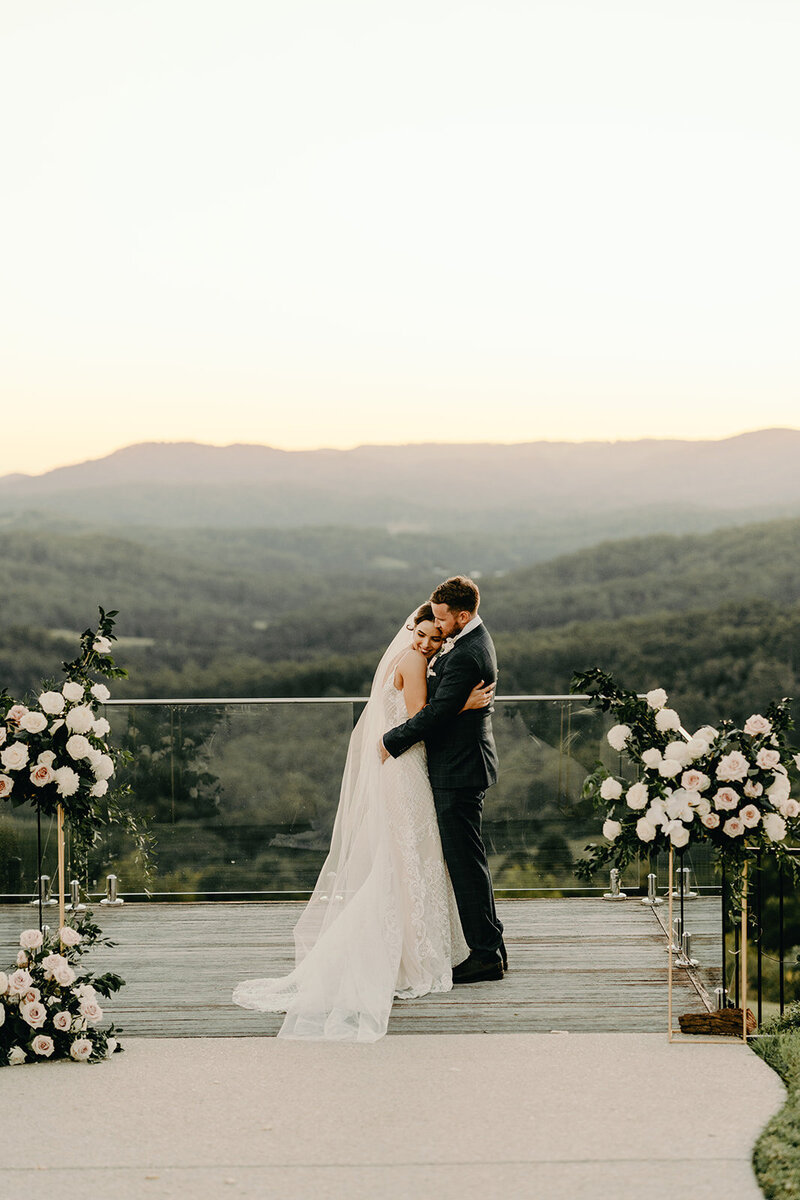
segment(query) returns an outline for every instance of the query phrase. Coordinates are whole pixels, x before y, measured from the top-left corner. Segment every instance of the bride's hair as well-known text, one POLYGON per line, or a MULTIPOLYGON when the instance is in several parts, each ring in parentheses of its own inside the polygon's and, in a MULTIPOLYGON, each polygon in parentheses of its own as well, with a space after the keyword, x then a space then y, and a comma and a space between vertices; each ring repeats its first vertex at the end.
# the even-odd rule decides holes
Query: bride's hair
POLYGON ((424 621, 434 621, 434 615, 430 602, 425 602, 418 608, 409 621, 407 627, 410 631, 414 629, 424 621))

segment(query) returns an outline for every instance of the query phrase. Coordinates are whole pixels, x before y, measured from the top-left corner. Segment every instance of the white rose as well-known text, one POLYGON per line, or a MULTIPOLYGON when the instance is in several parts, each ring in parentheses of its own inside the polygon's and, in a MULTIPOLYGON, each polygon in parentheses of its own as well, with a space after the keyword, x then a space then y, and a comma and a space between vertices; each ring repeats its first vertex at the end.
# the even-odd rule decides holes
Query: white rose
POLYGON ((72 703, 79 701, 84 698, 84 689, 83 685, 75 681, 67 681, 62 688, 62 693, 66 700, 72 703))
POLYGON ((52 972, 52 977, 59 986, 64 987, 69 987, 75 980, 76 976, 74 971, 68 963, 64 965, 55 967, 52 972))
POLYGON ((708 812, 700 817, 702 824, 709 829, 714 829, 719 827, 720 823, 720 818, 718 814, 714 812, 708 812))
POLYGON ((55 761, 56 756, 53 751, 46 750, 46 751, 41 752, 37 760, 37 764, 52 767, 55 761))
POLYGON ((52 1023, 55 1029, 60 1032, 68 1032, 71 1027, 72 1018, 70 1013, 64 1009, 51 1014, 52 1023))
POLYGON ((637 820, 636 825, 636 829, 637 835, 641 841, 650 842, 655 838, 656 832, 656 826, 649 821, 646 815, 637 820))
POLYGON ((761 819, 761 813, 757 807, 752 804, 747 804, 741 811, 739 815, 744 825, 749 828, 753 828, 758 824, 761 819))
POLYGON ((688 742, 680 740, 675 740, 668 743, 663 752, 664 758, 677 760, 681 765, 686 765, 689 760, 688 742))
POLYGON ((84 735, 74 734, 66 741, 66 748, 67 752, 73 760, 79 760, 88 757, 91 747, 87 738, 84 735))
POLYGON ((691 821, 693 818, 693 812, 690 807, 689 802, 691 798, 691 794, 682 789, 678 789, 668 798, 665 804, 665 811, 668 817, 672 820, 678 819, 691 821))
POLYGON ((607 734, 607 740, 612 749, 621 752, 625 746, 631 733, 630 727, 624 724, 619 724, 612 727, 607 734))
POLYGON ((689 804, 697 814, 701 817, 708 814, 711 810, 711 806, 710 802, 707 798, 696 793, 693 793, 690 799, 689 804))
POLYGON ((29 760, 29 752, 26 744, 19 742, 13 742, 0 752, 0 761, 7 770, 18 770, 26 766, 29 760))
POLYGON ((38 696, 38 702, 42 710, 49 715, 58 715, 63 712, 65 701, 64 694, 53 691, 47 691, 38 696))
POLYGON ((8 1063, 10 1066, 21 1065, 25 1063, 26 1059, 25 1051, 19 1046, 13 1046, 8 1053, 8 1063))
POLYGON ((658 768, 660 775, 665 778, 673 778, 682 771, 682 764, 676 759, 664 758, 658 768))
POLYGON ((102 798, 107 793, 109 785, 107 779, 101 779, 94 784, 90 790, 90 796, 94 798, 102 798))
POLYGON ((751 799, 756 799, 762 794, 764 789, 762 785, 748 778, 744 785, 743 791, 746 796, 751 799))
POLYGON ((800 804, 795 800, 790 798, 783 801, 777 806, 781 814, 784 818, 793 819, 800 815, 800 804))
POLYGON ((21 719, 30 711, 24 704, 16 704, 11 706, 6 715, 6 721, 18 727, 21 719))
POLYGON ((681 786, 683 789, 697 792, 705 791, 710 785, 710 778, 705 774, 695 769, 691 769, 684 772, 681 778, 681 786))
POLYGON ((80 1003, 80 1014, 91 1024, 97 1024, 103 1019, 103 1010, 96 1001, 85 999, 80 1003))
POLYGON ((680 729, 680 718, 678 714, 674 709, 664 708, 656 712, 655 721, 656 727, 659 731, 664 732, 680 729))
POLYGON ((114 772, 114 766, 113 761, 110 756, 106 754, 102 754, 93 766, 94 773, 97 779, 102 780, 107 780, 114 772))
POLYGON ((32 1040, 31 1047, 33 1053, 40 1057, 49 1057, 53 1054, 54 1048, 53 1040, 47 1035, 39 1034, 32 1040))
POLYGON ((94 641, 92 647, 95 652, 100 655, 106 655, 110 653, 112 646, 111 640, 104 636, 97 636, 94 641))
POLYGON ((89 984, 80 984, 74 990, 74 995, 80 1000, 87 998, 95 1000, 97 999, 97 994, 93 986, 89 984))
POLYGON ((34 1003, 20 1005, 20 1014, 23 1020, 34 1029, 42 1027, 47 1019, 47 1011, 44 1005, 40 1002, 32 1002, 34 1003))
POLYGON ((742 753, 738 751, 733 751, 722 758, 716 767, 716 777, 724 781, 736 781, 746 779, 749 768, 749 763, 742 753))
POLYGON ((657 709, 663 709, 667 700, 667 692, 662 688, 657 688, 646 693, 646 701, 650 708, 657 709))
POLYGON ((770 770, 775 768, 780 765, 780 755, 778 751, 769 749, 762 747, 757 754, 756 761, 757 766, 765 770, 770 770))
POLYGON ((765 812, 763 824, 764 828, 764 832, 770 841, 782 841, 786 836, 786 821, 775 812, 765 812))
POLYGON ((665 819, 665 814, 663 806, 660 801, 655 800, 649 806, 645 814, 649 822, 655 826, 663 826, 665 819))
POLYGON ((29 972, 25 969, 17 969, 8 979, 8 991, 9 995, 23 995, 32 985, 33 981, 29 972))
POLYGON ((107 686, 101 683, 94 684, 90 690, 95 699, 102 703, 106 702, 110 697, 111 694, 107 686))
POLYGON ((607 801, 614 801, 620 798, 623 790, 622 785, 619 781, 612 777, 607 777, 602 782, 600 788, 600 793, 602 798, 607 801))
POLYGON ((110 732, 110 724, 106 718, 100 718, 94 722, 93 731, 95 736, 101 739, 105 738, 110 732))
POLYGON ((749 717, 744 726, 743 731, 747 734, 754 737, 759 736, 764 736, 772 732, 772 724, 768 719, 759 714, 754 714, 749 717))
POLYGON ((629 786, 626 796, 626 802, 628 807, 634 810, 640 810, 646 807, 649 798, 648 789, 644 783, 639 782, 629 786))
POLYGON ((742 820, 738 817, 730 817, 725 822, 722 827, 724 833, 731 838, 743 835, 745 828, 742 820))
POLYGON ((72 768, 66 767, 62 767, 56 770, 54 774, 58 792, 61 796, 66 798, 72 796, 77 792, 80 782, 80 777, 72 768))
POLYGON ((658 769, 662 761, 662 756, 660 751, 655 748, 649 748, 643 752, 641 756, 643 764, 649 769, 653 770, 658 769))
POLYGON ((0 996, 5 995, 8 989, 8 982, 9 984, 8 976, 4 972, 0 971, 0 996))
POLYGON ((76 930, 69 926, 63 926, 59 932, 59 937, 62 944, 67 947, 73 947, 78 945, 82 940, 81 934, 76 930))
POLYGON ((37 763, 32 768, 30 775, 30 780, 33 785, 37 787, 43 787, 51 783, 54 778, 54 774, 52 770, 48 765, 37 763))
POLYGON ((78 705, 68 711, 65 720, 68 729, 74 733, 83 734, 87 733, 92 729, 94 722, 94 714, 92 708, 87 705, 78 705))
POLYGON ((14 782, 10 777, 4 774, 0 774, 0 799, 7 798, 13 790, 14 782))
POLYGON ((667 830, 672 845, 677 848, 683 847, 689 842, 690 832, 680 820, 675 820, 670 822, 669 826, 667 830))
POLYGON ((22 718, 19 723, 19 727, 26 732, 33 734, 38 734, 47 728, 47 718, 41 713, 28 711, 22 718))
POLYGON ((604 837, 610 841, 614 841, 621 833, 621 823, 611 819, 606 819, 603 825, 602 832, 604 837))
POLYGON ((90 1058, 93 1050, 93 1046, 91 1040, 84 1038, 73 1040, 70 1049, 70 1055, 75 1061, 84 1062, 90 1058))
POLYGON ((43 944, 44 939, 43 934, 39 929, 29 929, 22 932, 19 937, 19 943, 22 948, 28 950, 34 950, 40 948, 43 944))

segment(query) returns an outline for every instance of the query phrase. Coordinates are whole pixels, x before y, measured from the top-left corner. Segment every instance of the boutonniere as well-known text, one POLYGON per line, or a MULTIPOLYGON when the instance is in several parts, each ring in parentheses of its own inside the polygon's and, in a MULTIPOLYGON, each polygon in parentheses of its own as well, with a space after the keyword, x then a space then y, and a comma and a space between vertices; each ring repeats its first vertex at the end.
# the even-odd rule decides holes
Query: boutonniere
POLYGON ((448 653, 454 648, 455 642, 454 638, 448 636, 443 643, 440 649, 430 662, 427 669, 427 677, 435 676, 434 665, 440 657, 448 653))

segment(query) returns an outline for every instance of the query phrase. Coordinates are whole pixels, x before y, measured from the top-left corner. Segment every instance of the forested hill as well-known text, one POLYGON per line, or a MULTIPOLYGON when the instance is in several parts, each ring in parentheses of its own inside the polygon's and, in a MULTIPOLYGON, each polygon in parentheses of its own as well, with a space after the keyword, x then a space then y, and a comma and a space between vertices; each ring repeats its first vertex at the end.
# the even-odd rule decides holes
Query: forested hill
POLYGON ((563 537, 554 550, 626 533, 709 528, 709 516, 716 525, 771 516, 800 514, 800 431, 769 429, 717 441, 654 440, 600 443, 533 443, 514 445, 457 445, 362 446, 352 450, 282 451, 263 446, 214 447, 189 443, 133 445, 101 459, 31 476, 0 476, 0 516, 14 523, 29 515, 122 526, 262 528, 327 524, 414 529, 434 537, 455 525, 496 532, 510 527, 563 537), (576 522, 588 531, 588 540, 575 542, 576 522))
MULTIPOLYGON (((336 530, 342 557, 337 569, 330 555, 316 556, 315 539, 332 548, 335 531, 306 531, 307 541, 281 543, 265 533, 173 535, 154 531, 124 538, 95 531, 71 536, 42 532, 0 534, 6 584, 0 631, 0 683, 17 693, 38 683, 73 646, 60 631, 78 631, 93 620, 97 603, 120 609, 118 658, 131 669, 131 679, 116 686, 117 695, 332 695, 364 692, 379 652, 406 613, 447 573, 479 567, 466 556, 484 553, 474 543, 464 544, 462 558, 439 564, 429 542, 408 536, 405 559, 381 557, 381 536, 336 530)), ((677 686, 690 704, 720 703, 723 712, 744 696, 748 701, 797 692, 796 649, 800 632, 800 520, 785 520, 697 535, 624 539, 523 569, 487 568, 481 580, 483 616, 496 636, 501 664, 501 691, 555 691, 566 689, 572 670, 597 663, 620 670, 630 686, 677 686)))

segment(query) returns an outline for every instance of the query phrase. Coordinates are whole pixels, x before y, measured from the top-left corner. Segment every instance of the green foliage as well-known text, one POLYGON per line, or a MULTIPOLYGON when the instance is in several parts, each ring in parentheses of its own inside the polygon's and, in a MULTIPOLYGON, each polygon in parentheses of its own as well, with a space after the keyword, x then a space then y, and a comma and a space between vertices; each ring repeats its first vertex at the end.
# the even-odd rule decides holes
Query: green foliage
POLYGON ((779 1074, 786 1086, 789 1094, 785 1105, 767 1125, 756 1143, 753 1154, 753 1165, 757 1180, 767 1200, 798 1200, 800 1196, 800 1031, 797 1027, 797 1012, 781 1027, 783 1031, 763 1036, 751 1043, 753 1050, 779 1074))

